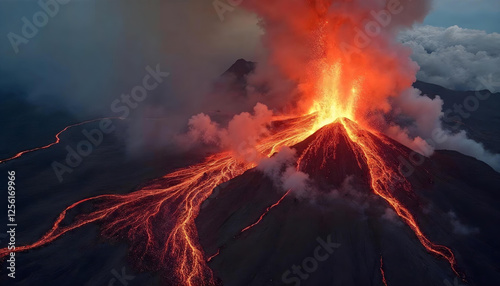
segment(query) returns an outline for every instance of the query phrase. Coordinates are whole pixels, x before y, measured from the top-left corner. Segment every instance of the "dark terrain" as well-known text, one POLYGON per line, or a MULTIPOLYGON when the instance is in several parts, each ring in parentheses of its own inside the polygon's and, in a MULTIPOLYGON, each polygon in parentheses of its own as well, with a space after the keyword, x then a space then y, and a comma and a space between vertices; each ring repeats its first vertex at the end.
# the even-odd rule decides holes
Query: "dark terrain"
MULTIPOLYGON (((388 285, 447 285, 442 281, 448 280, 452 286, 454 276, 447 262, 426 252, 410 229, 387 212, 388 206, 383 200, 374 196, 362 179, 352 181, 356 191, 340 196, 327 196, 322 200, 288 197, 255 227, 241 235, 237 235, 242 228, 254 222, 268 206, 276 202, 283 194, 260 172, 252 169, 223 187, 221 193, 201 212, 198 222, 201 242, 207 255, 212 255, 222 246, 221 254, 213 259, 209 264, 225 285, 283 285, 282 276, 285 271, 313 254, 318 238, 326 240, 330 234, 332 241, 341 244, 301 285, 382 285, 379 263, 382 255, 388 285)), ((106 137, 100 146, 60 183, 52 170, 51 162, 64 160, 67 145, 74 146, 84 138, 80 130, 94 128, 92 124, 75 128, 61 136, 61 144, 0 165, 0 184, 6 186, 7 170, 16 170, 17 246, 33 242, 49 229, 59 213, 70 204, 84 198, 105 193, 127 193, 172 170, 193 163, 200 158, 155 154, 141 158, 128 156, 124 139, 127 125, 118 123, 118 131, 106 137)), ((459 268, 467 275, 469 285, 496 285, 500 283, 499 196, 500 175, 484 163, 452 151, 438 151, 410 176, 419 205, 417 218, 423 230, 432 241, 450 247, 456 255, 459 268), (453 224, 457 220, 472 230, 467 234, 455 234, 453 224), (456 220, 451 219, 450 211, 454 213, 456 220)), ((140 273, 127 262, 127 245, 119 243, 110 244, 99 239, 97 225, 89 225, 67 234, 48 246, 17 255, 17 270, 15 283, 7 277, 4 263, 0 271, 0 285, 123 285, 118 282, 110 284, 115 277, 112 271, 121 272, 124 266, 126 273, 135 276, 127 285, 160 285, 159 279, 155 273, 140 273)), ((27 102, 23 93, 0 87, 1 158, 10 157, 19 151, 51 143, 56 133, 67 125, 82 120, 67 113, 55 110, 43 110, 27 102)), ((462 123, 473 139, 480 141, 490 150, 500 152, 499 116, 500 98, 496 92, 462 123)), ((430 96, 439 94, 445 102, 445 108, 473 93, 451 91, 434 85, 418 82, 414 85, 430 96)), ((240 88, 245 81, 245 76, 254 66, 240 60, 241 66, 232 67, 237 81, 230 88, 240 88)), ((342 167, 345 174, 364 175, 355 168, 334 166, 333 174, 342 167)), ((0 247, 7 244, 6 238, 0 235, 0 247)), ((6 213, 6 204, 2 204, 0 212, 6 213)), ((5 233, 5 224, 1 223, 0 233, 5 233)), ((341 174, 331 185, 337 185, 341 174)))
MULTIPOLYGON (((283 194, 264 174, 256 170, 251 170, 229 182, 198 216, 197 223, 201 242, 208 255, 221 251, 209 264, 223 285, 383 285, 380 269, 381 255, 388 285, 445 285, 444 280, 453 281, 454 275, 447 261, 428 253, 408 226, 388 209, 389 205, 370 189, 365 165, 358 166, 352 149, 338 125, 333 124, 324 128, 294 147, 299 157, 308 145, 326 132, 339 139, 334 148, 318 156, 311 156, 311 161, 300 168, 311 176, 317 187, 316 191, 311 190, 311 197, 288 196, 277 206, 270 211, 259 224, 244 233, 239 232, 257 220, 267 207, 278 201, 283 194), (295 265, 303 265, 303 261, 313 256, 320 239, 326 241, 328 237, 340 246, 324 261, 308 273, 303 270, 304 278, 297 284, 287 278, 300 276, 295 274, 284 274, 295 265)), ((475 159, 450 151, 438 151, 422 165, 417 167, 409 179, 415 191, 408 194, 402 188, 394 191, 399 200, 405 203, 416 217, 424 232, 431 241, 450 247, 456 255, 459 269, 465 273, 468 285, 494 285, 500 281, 499 241, 500 233, 496 227, 500 219, 498 186, 500 182, 500 175, 487 165, 475 159), (470 229, 470 233, 457 233, 451 214, 470 229)), ((407 158, 411 151, 402 145, 396 143, 400 148, 393 150, 386 149, 386 158, 396 160, 400 156, 407 158)), ((329 142, 318 142, 326 148, 329 142)))

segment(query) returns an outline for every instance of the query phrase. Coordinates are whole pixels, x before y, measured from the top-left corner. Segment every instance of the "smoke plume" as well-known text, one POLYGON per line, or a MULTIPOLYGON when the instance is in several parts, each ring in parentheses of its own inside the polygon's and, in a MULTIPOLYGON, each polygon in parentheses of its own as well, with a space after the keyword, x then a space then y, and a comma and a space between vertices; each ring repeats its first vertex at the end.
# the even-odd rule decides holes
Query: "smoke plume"
POLYGON ((262 156, 256 149, 258 139, 268 134, 268 125, 270 124, 273 113, 265 105, 258 103, 254 108, 253 114, 246 112, 236 115, 231 119, 226 127, 222 128, 207 115, 202 113, 194 116, 189 120, 189 131, 185 134, 178 136, 177 139, 180 146, 190 149, 200 145, 210 145, 215 146, 223 150, 231 150, 239 157, 249 162, 257 163, 262 156))
POLYGON ((288 147, 283 147, 275 155, 270 158, 264 158, 258 163, 257 169, 261 171, 273 181, 276 187, 284 191, 291 190, 296 196, 301 197, 311 194, 306 191, 310 188, 308 183, 309 177, 308 175, 300 171, 298 171, 294 165, 297 159, 295 150, 288 147))
POLYGON ((388 111, 390 107, 388 98, 397 96, 414 82, 418 66, 408 58, 412 51, 395 41, 395 34, 402 29, 410 27, 413 23, 422 21, 429 8, 429 1, 349 1, 345 0, 291 1, 272 1, 250 0, 243 3, 246 8, 256 13, 261 19, 261 26, 265 32, 262 41, 267 53, 261 58, 254 77, 259 78, 271 75, 276 75, 270 82, 271 87, 280 90, 292 81, 297 92, 290 91, 289 108, 304 112, 308 112, 320 96, 337 97, 339 104, 353 102, 353 112, 357 121, 363 120, 375 110, 388 111))
POLYGON ((260 24, 264 32, 262 40, 266 53, 259 61, 256 71, 249 81, 261 82, 267 77, 270 87, 270 94, 288 93, 285 110, 291 112, 306 113, 310 111, 322 110, 342 116, 350 117, 359 123, 384 132, 402 143, 427 156, 431 155, 435 149, 447 149, 456 150, 484 161, 499 170, 500 166, 500 155, 494 155, 484 149, 482 145, 468 138, 465 132, 454 133, 444 130, 441 123, 443 101, 438 97, 432 100, 411 87, 419 67, 410 57, 412 51, 397 40, 399 33, 412 27, 415 23, 422 22, 430 7, 430 1, 400 1, 396 0, 380 1, 342 0, 276 1, 248 0, 243 3, 244 7, 258 15, 261 20, 260 24), (390 120, 388 114, 406 118, 405 124, 390 120))

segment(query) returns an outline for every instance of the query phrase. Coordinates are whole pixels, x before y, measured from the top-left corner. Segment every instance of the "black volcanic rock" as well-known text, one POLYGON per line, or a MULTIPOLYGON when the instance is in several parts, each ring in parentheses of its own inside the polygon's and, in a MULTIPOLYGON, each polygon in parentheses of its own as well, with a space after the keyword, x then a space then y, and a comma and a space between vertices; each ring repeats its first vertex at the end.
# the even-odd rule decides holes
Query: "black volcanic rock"
POLYGON ((238 81, 244 81, 246 76, 249 74, 254 71, 255 67, 256 64, 254 62, 243 60, 245 59, 238 59, 231 67, 222 74, 223 78, 224 76, 228 76, 230 75, 235 76, 238 81))
POLYGON ((215 83, 215 92, 221 92, 223 91, 230 94, 241 95, 246 95, 247 77, 250 73, 254 71, 255 67, 255 63, 241 59, 239 59, 227 70, 223 73, 219 79, 215 83))
POLYGON ((338 121, 334 123, 326 126, 320 129, 307 139, 293 147, 300 156, 299 169, 308 174, 313 181, 321 185, 325 188, 332 187, 340 187, 348 176, 354 176, 367 182, 369 177, 367 164, 359 158, 364 156, 359 147, 352 143, 343 124, 338 121))
MULTIPOLYGON (((211 199, 201 211, 196 221, 201 244, 208 257, 219 252, 208 264, 223 286, 259 285, 383 285, 379 262, 382 256, 385 276, 389 285, 447 285, 446 281, 453 285, 455 277, 448 262, 427 252, 410 228, 393 213, 386 201, 375 195, 368 184, 366 166, 353 161, 358 157, 341 124, 335 123, 320 130, 295 147, 299 156, 305 154, 310 159, 300 167, 314 180, 323 180, 318 186, 338 185, 345 178, 338 191, 324 190, 309 197, 286 196, 281 203, 270 210, 257 225, 241 234, 242 229, 252 224, 283 196, 283 191, 276 188, 271 179, 255 169, 250 170, 221 187, 216 197, 211 199), (336 246, 331 253, 324 247, 325 242, 336 246), (319 144, 317 151, 310 148, 311 144, 319 144)), ((416 166, 408 179, 414 188, 411 194, 398 190, 406 199, 410 209, 424 233, 433 242, 449 247, 455 253, 459 269, 465 273, 468 285, 496 285, 500 280, 498 252, 499 246, 498 231, 490 231, 500 219, 500 213, 496 207, 500 202, 497 189, 500 184, 500 175, 484 163, 455 152, 437 152, 433 157, 416 166), (456 232, 457 223, 472 230, 469 234, 456 232), (466 175, 469 168, 475 169, 475 175, 466 175)), ((402 156, 408 157, 411 152, 408 148, 382 137, 379 146, 397 146, 387 150, 385 158, 390 161, 402 156)), ((364 136, 372 136, 367 132, 364 136)))
MULTIPOLYGON (((254 102, 251 103, 247 102, 248 98, 248 89, 247 77, 255 68, 255 63, 239 59, 218 78, 214 81, 210 91, 206 97, 203 105, 207 108, 206 112, 214 119, 220 123, 223 124, 231 119, 235 114, 243 112, 250 112, 249 107, 254 105, 254 102)), ((262 90, 258 87, 252 85, 252 89, 257 90, 262 90)))
MULTIPOLYGON (((443 118, 444 126, 455 132, 462 130, 466 131, 469 137, 485 145, 486 149, 500 154, 500 130, 498 127, 500 124, 500 118, 497 111, 500 110, 500 93, 486 90, 476 91, 455 91, 433 84, 420 81, 416 81, 413 85, 417 89, 421 90, 424 95, 433 99, 438 95, 444 102, 443 111, 451 110, 451 112, 443 118), (456 105, 464 106, 466 100, 472 98, 477 98, 478 93, 487 100, 478 100, 479 104, 477 110, 470 112, 465 110, 468 115, 467 117, 459 116, 453 107, 456 105)), ((222 74, 221 79, 217 84, 215 88, 216 92, 223 92, 245 96, 247 84, 247 76, 255 70, 256 63, 242 59, 238 59, 231 67, 222 74)), ((265 86, 255 87, 263 93, 268 89, 265 86)), ((472 105, 471 100, 467 104, 472 105)))

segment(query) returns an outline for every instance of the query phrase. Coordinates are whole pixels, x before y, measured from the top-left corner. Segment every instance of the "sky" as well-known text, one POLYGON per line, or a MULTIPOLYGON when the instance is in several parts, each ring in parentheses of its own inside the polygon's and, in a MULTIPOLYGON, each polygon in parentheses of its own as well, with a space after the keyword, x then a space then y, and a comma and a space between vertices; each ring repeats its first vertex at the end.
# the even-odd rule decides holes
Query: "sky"
MULTIPOLYGON (((12 32, 22 36, 23 16, 30 19, 42 10, 38 0, 22 1, 0 1, 0 90, 5 84, 21 86, 30 101, 48 106, 63 106, 87 117, 87 112, 109 112, 111 102, 134 86, 142 78, 146 66, 159 64, 172 73, 169 83, 156 90, 158 101, 166 98, 165 94, 172 90, 183 95, 184 101, 196 103, 200 109, 205 105, 195 99, 210 82, 239 58, 255 60, 254 54, 258 51, 259 34, 255 19, 242 13, 242 8, 226 13, 224 21, 220 21, 211 1, 203 0, 177 1, 151 0, 145 6, 141 0, 129 0, 125 1, 73 0, 59 7, 59 11, 25 43, 20 44, 16 53, 7 35, 12 32), (101 103, 97 109, 96 102, 101 103)), ((480 31, 470 31, 457 29, 441 30, 426 28, 406 39, 422 54, 414 59, 421 60, 422 71, 419 75, 425 80, 433 81, 449 88, 466 89, 477 86, 472 80, 463 79, 476 71, 482 76, 496 73, 490 71, 496 67, 489 65, 481 65, 481 69, 472 69, 469 62, 457 61, 457 57, 480 63, 490 57, 500 60, 491 44, 497 42, 497 36, 482 35, 480 31), (435 57, 446 59, 449 64, 436 66, 435 59, 429 59, 424 52, 433 50, 435 57), (458 63, 470 70, 457 76, 453 65, 458 63), (461 45, 465 47, 465 52, 455 48, 461 45), (481 51, 491 51, 484 56, 481 51), (446 51, 447 57, 439 56, 446 51)), ((500 0, 435 0, 434 8, 423 24, 447 28, 455 25, 464 29, 476 29, 500 33, 500 0)), ((169 100, 172 109, 178 108, 169 100)))
POLYGON ((489 33, 495 32, 500 33, 500 0, 434 0, 434 9, 427 17, 423 24, 441 27, 449 27, 454 25, 458 25, 463 28, 483 30, 489 33))
MULTIPOLYGON (((59 6, 39 29, 26 34, 24 20, 32 20, 44 10, 38 0, 20 1, 0 0, 0 98, 13 94, 44 109, 67 110, 82 120, 112 113, 112 102, 121 99, 140 83, 149 66, 171 74, 158 88, 148 93, 148 100, 135 109, 132 116, 176 118, 165 125, 163 121, 148 130, 139 122, 135 130, 143 133, 132 138, 154 138, 161 147, 163 141, 156 134, 168 139, 185 127, 190 116, 206 110, 222 110, 233 108, 224 101, 203 98, 211 89, 214 80, 239 58, 254 60, 262 47, 259 43, 261 33, 255 17, 238 8, 225 14, 224 19, 219 18, 211 0, 149 0, 146 6, 142 0, 73 0, 59 6), (28 37, 15 46, 7 36, 11 33, 28 37)), ((407 32, 400 39, 414 51, 412 57, 421 67, 417 79, 457 90, 475 90, 485 78, 500 78, 500 0, 435 0, 434 9, 421 26, 407 32)))

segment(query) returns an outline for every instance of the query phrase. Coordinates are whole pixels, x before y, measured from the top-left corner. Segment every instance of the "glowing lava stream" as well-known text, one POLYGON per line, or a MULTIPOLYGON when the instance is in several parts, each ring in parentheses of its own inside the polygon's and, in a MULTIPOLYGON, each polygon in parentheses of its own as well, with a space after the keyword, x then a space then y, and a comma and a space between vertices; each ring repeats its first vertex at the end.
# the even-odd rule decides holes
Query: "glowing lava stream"
POLYGON ((380 256, 380 270, 382 277, 382 281, 385 286, 388 286, 383 267, 383 258, 384 257, 380 256))
MULTIPOLYGON (((407 191, 411 191, 411 185, 404 176, 400 174, 399 170, 395 170, 386 164, 383 155, 383 150, 380 150, 375 142, 370 136, 366 136, 366 132, 354 126, 353 122, 343 119, 338 119, 344 126, 351 140, 360 147, 363 152, 368 166, 371 179, 371 187, 375 193, 389 203, 398 215, 414 232, 421 243, 429 252, 446 259, 449 263, 454 273, 460 277, 456 267, 456 261, 453 252, 447 247, 432 243, 422 232, 413 216, 390 192, 398 182, 402 182, 400 186, 407 191)), ((378 136, 375 132, 371 134, 391 145, 393 144, 382 136, 378 136)))
MULTIPOLYGON (((292 190, 288 190, 277 202, 266 208, 262 215, 259 217, 257 221, 248 226, 244 228, 240 231, 239 235, 248 230, 254 227, 259 224, 262 220, 270 211, 272 209, 279 205, 284 199, 291 191, 292 190)), ((207 258, 206 262, 208 263, 220 254, 221 250, 224 246, 218 248, 217 252, 211 256, 207 258)), ((238 235, 234 237, 237 239, 238 235)))
POLYGON ((216 253, 213 255, 209 257, 208 257, 206 261, 209 262, 214 258, 220 254, 220 249, 218 249, 216 253))
MULTIPOLYGON (((16 252, 32 249, 48 244, 67 232, 93 222, 100 222, 102 236, 111 239, 127 239, 130 243, 131 254, 138 258, 136 266, 145 271, 165 271, 176 285, 198 286, 215 284, 212 273, 206 263, 205 256, 199 245, 195 221, 201 205, 211 194, 215 187, 241 174, 256 165, 236 159, 232 152, 222 152, 208 157, 204 162, 178 170, 154 181, 149 185, 137 191, 123 195, 102 195, 82 200, 69 206, 59 215, 51 229, 40 239, 32 244, 15 248, 16 252), (78 215, 72 222, 67 216, 83 203, 91 203, 96 210, 78 215)), ((411 187, 407 180, 384 163, 382 154, 369 134, 391 144, 386 138, 360 129, 347 119, 338 119, 344 126, 350 139, 363 150, 362 159, 366 160, 369 170, 373 191, 389 203, 400 217, 411 227, 424 247, 430 252, 447 259, 456 273, 453 253, 446 247, 433 244, 424 236, 410 212, 393 197, 389 190, 394 189, 394 181, 401 180, 405 189, 409 191, 411 187)), ((279 122, 270 135, 259 142, 255 149, 263 156, 270 156, 283 146, 292 146, 304 140, 316 130, 316 118, 313 114, 279 122)), ((5 248, 0 250, 0 258, 5 257, 11 252, 5 248)), ((241 231, 245 231, 257 224, 253 224, 241 231)), ((280 200, 284 199, 288 192, 280 200)))
MULTIPOLYGON (((67 232, 93 222, 100 222, 102 236, 112 239, 127 238, 131 244, 130 249, 132 254, 139 257, 137 266, 144 270, 155 271, 164 270, 170 266, 174 270, 175 284, 193 286, 214 284, 212 274, 205 262, 204 253, 200 250, 195 223, 202 202, 208 198, 215 187, 241 174, 255 165, 236 159, 232 152, 223 152, 208 157, 204 162, 176 171, 152 182, 151 184, 137 191, 123 195, 103 195, 85 199, 70 205, 58 216, 52 228, 40 239, 35 243, 15 248, 16 253, 47 245, 67 232), (66 222, 68 214, 83 203, 92 203, 96 210, 78 216, 71 222, 66 222)), ((305 139, 311 132, 314 116, 306 116, 281 122, 284 126, 268 137, 263 139, 255 149, 264 156, 270 156, 283 146, 291 146, 305 139)), ((0 258, 7 256, 11 251, 4 247, 0 252, 0 258)))
POLYGON ((55 141, 51 143, 44 146, 38 147, 31 149, 22 151, 18 153, 12 157, 0 160, 0 164, 12 160, 16 159, 27 153, 29 153, 40 150, 49 148, 55 145, 60 143, 60 139, 59 136, 70 128, 90 123, 98 121, 105 119, 122 119, 124 118, 114 117, 108 117, 106 118, 101 118, 89 120, 82 122, 73 124, 66 127, 60 131, 55 135, 55 141))
POLYGON ((259 218, 256 222, 242 229, 240 233, 242 233, 252 228, 261 222, 265 215, 266 216, 269 212, 270 210, 280 204, 283 200, 290 192, 292 190, 288 190, 277 202, 267 208, 265 211, 259 218))

